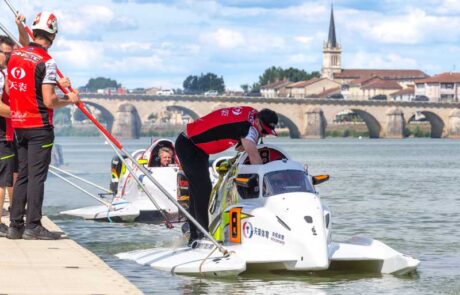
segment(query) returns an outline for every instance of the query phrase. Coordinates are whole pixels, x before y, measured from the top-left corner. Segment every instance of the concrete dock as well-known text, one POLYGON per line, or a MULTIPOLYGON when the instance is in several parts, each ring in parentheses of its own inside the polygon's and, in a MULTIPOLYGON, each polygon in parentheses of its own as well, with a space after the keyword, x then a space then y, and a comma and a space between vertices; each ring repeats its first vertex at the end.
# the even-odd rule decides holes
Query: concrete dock
MULTIPOLYGON (((52 241, 32 240, 10 240, 6 238, 0 238, 0 295, 7 294, 44 294, 48 295, 53 294, 111 294, 143 294, 136 287, 125 278, 106 264, 97 256, 70 239, 66 238, 52 241)), ((42 220, 43 225, 51 231, 63 231, 46 216, 42 220)), ((2 218, 3 222, 8 225, 10 221, 6 218, 2 218)))

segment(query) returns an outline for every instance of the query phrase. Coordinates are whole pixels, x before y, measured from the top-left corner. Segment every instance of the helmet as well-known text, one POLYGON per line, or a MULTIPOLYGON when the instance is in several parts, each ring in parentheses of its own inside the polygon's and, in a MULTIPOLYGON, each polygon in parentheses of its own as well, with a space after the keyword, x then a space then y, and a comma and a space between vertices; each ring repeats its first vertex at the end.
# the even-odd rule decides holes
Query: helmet
POLYGON ((273 111, 269 109, 262 109, 257 115, 262 124, 261 124, 266 134, 277 135, 277 134, 274 129, 278 123, 278 115, 273 111))
POLYGON ((57 19, 55 15, 53 13, 44 11, 39 13, 38 13, 31 27, 32 30, 41 30, 46 31, 46 32, 51 34, 55 34, 58 32, 58 28, 57 19))

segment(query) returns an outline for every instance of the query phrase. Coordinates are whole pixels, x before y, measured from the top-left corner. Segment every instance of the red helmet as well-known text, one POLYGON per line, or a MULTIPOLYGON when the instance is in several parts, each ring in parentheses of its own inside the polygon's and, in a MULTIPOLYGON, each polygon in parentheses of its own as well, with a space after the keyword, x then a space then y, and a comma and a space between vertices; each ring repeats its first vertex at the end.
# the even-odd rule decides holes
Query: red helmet
POLYGON ((58 31, 58 25, 56 16, 53 13, 44 11, 39 13, 38 13, 31 27, 32 30, 42 30, 47 32, 51 34, 56 34, 58 31))

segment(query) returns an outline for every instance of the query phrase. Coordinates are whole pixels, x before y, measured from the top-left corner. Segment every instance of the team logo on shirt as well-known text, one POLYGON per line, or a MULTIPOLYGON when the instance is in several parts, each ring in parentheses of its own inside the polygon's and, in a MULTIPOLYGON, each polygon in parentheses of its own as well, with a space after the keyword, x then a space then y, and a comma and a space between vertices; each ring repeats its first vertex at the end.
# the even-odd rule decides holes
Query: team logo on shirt
POLYGON ((11 117, 12 121, 19 122, 23 122, 25 121, 27 116, 25 112, 15 111, 11 111, 11 117))
POLYGON ((241 115, 242 111, 243 110, 239 107, 234 107, 236 108, 232 108, 232 111, 233 115, 237 116, 241 115))
POLYGON ((19 80, 23 79, 26 75, 26 73, 24 69, 19 67, 14 67, 10 72, 11 76, 16 79, 19 80))
POLYGON ((229 110, 227 109, 222 109, 221 112, 221 116, 226 117, 228 117, 229 113, 229 110))

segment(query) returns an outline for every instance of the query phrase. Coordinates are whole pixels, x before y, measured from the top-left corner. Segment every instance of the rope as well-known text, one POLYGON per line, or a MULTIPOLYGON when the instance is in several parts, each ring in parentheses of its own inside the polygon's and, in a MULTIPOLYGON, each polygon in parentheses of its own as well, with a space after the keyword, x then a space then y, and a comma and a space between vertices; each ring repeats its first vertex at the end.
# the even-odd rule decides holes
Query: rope
POLYGON ((206 256, 200 264, 199 269, 199 273, 203 276, 204 276, 202 272, 202 267, 204 263, 215 251, 215 250, 219 249, 215 246, 214 246, 213 250, 206 256))

